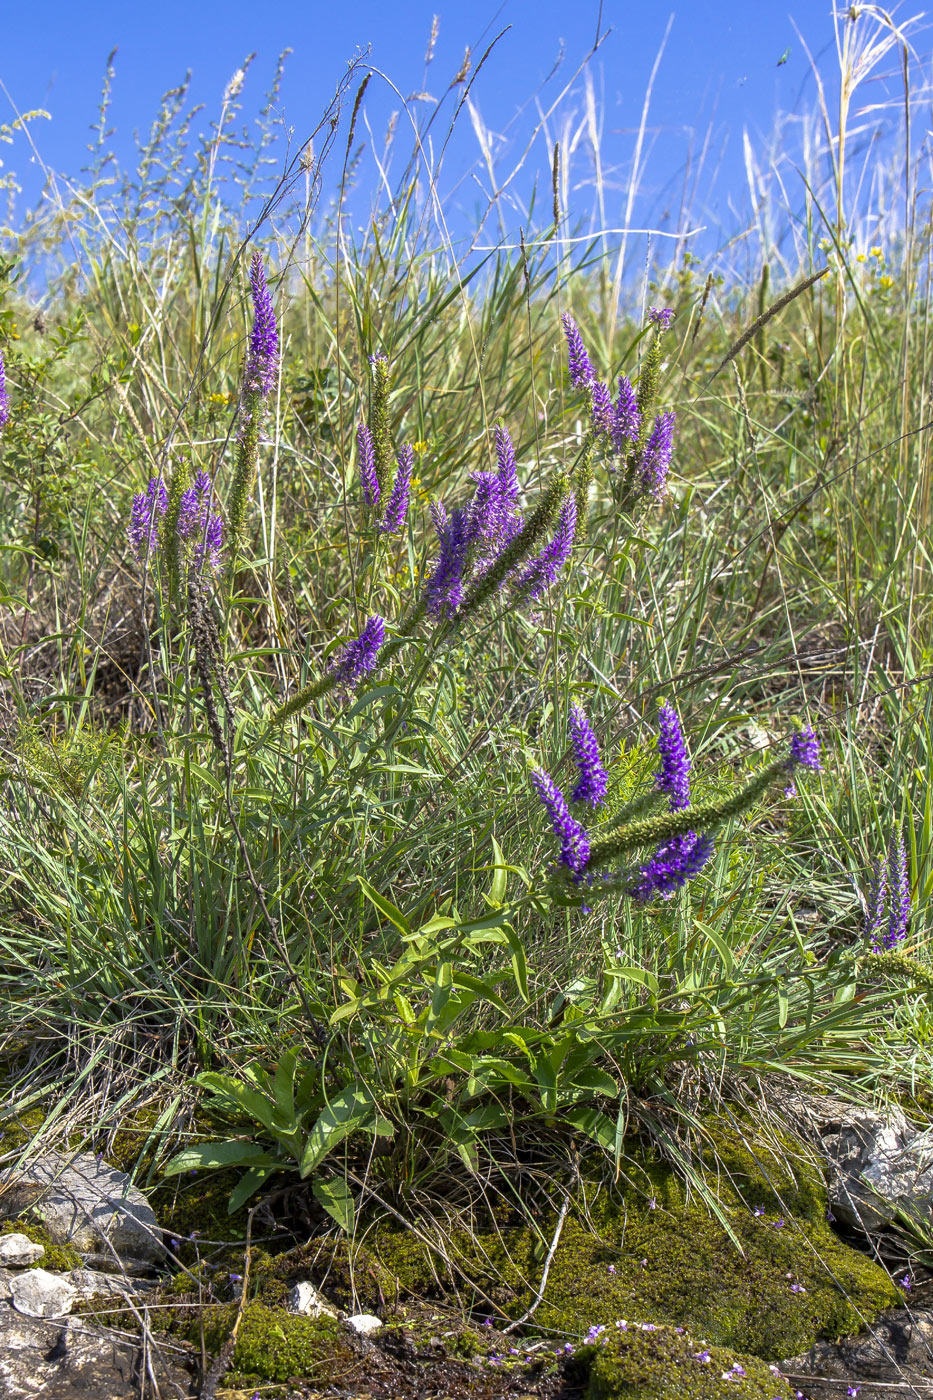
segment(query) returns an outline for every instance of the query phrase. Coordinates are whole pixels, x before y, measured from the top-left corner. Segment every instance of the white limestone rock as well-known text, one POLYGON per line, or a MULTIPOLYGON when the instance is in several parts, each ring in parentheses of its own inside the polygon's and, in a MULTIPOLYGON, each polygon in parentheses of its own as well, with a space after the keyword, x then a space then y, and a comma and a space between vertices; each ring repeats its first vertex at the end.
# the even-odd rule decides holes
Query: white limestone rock
POLYGON ((72 1156, 50 1152, 22 1167, 9 1169, 0 1174, 0 1209, 8 1215, 30 1212, 39 1217, 54 1243, 69 1243, 82 1253, 96 1253, 111 1260, 111 1267, 117 1267, 115 1256, 151 1264, 166 1258, 156 1217, 144 1195, 132 1185, 128 1176, 89 1153, 72 1156))
POLYGON ((44 1246, 32 1241, 22 1233, 13 1233, 6 1235, 0 1235, 0 1267, 28 1267, 38 1262, 45 1254, 44 1246))
POLYGON ((345 1326, 361 1336, 367 1337, 377 1334, 383 1327, 383 1323, 377 1316, 364 1314, 357 1314, 345 1318, 345 1326))
POLYGON ((336 1310, 331 1307, 310 1281, 300 1281, 289 1290, 287 1302, 288 1311, 302 1315, 313 1317, 324 1317, 337 1318, 336 1310))
POLYGON ((9 1282, 12 1304, 17 1312, 33 1318, 61 1318, 69 1314, 77 1292, 66 1277, 40 1268, 34 1268, 11 1276, 9 1282))

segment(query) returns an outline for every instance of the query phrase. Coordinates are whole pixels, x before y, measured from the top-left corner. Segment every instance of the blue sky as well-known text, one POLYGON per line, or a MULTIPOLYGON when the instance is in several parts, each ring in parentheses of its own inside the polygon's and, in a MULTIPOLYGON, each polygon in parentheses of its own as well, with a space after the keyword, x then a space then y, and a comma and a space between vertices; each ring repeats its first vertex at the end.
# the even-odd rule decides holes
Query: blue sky
MULTIPOLYGON (((250 52, 256 52, 244 106, 258 105, 280 50, 291 47, 281 107, 298 140, 312 129, 346 62, 359 50, 371 45, 370 59, 407 95, 425 85, 424 54, 433 14, 440 18, 436 57, 425 82, 429 92, 440 93, 460 64, 466 44, 478 55, 499 31, 508 27, 473 90, 482 118, 492 131, 510 130, 514 140, 533 123, 535 93, 545 102, 584 57, 594 42, 601 7, 590 0, 510 0, 452 4, 449 0, 327 0, 280 0, 266 5, 240 0, 163 0, 155 5, 133 0, 89 0, 80 6, 58 0, 11 6, 5 18, 0 76, 17 108, 46 107, 53 119, 34 128, 44 160, 60 171, 74 172, 82 165, 108 52, 118 48, 112 117, 115 149, 126 162, 132 157, 134 129, 147 130, 162 92, 192 70, 193 95, 206 105, 202 125, 215 113, 224 85, 250 52), (541 88, 562 52, 565 58, 556 75, 541 88)), ((816 95, 804 46, 794 29, 795 19, 810 50, 831 70, 835 63, 830 6, 822 0, 791 0, 787 8, 754 0, 695 0, 672 7, 630 0, 604 0, 601 28, 611 32, 590 66, 604 121, 603 145, 609 164, 629 161, 648 79, 669 23, 670 29, 653 94, 645 184, 655 213, 666 198, 676 202, 679 174, 691 144, 696 153, 709 130, 712 134, 704 181, 718 168, 716 187, 719 211, 745 195, 740 139, 743 127, 765 134, 778 109, 793 109, 816 95)), ((19 172, 30 196, 39 185, 24 144, 0 148, 0 158, 19 172)), ((368 97, 375 131, 398 100, 376 79, 368 97)), ((527 169, 547 170, 544 141, 527 169)), ((619 222, 622 195, 608 214, 619 222)))

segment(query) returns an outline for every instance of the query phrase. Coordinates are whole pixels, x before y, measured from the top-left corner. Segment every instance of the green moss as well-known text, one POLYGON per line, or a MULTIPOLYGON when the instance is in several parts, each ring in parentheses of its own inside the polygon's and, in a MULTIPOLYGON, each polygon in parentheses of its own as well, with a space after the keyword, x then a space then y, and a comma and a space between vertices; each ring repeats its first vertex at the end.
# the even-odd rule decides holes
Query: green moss
POLYGON ((54 1243, 42 1225, 34 1222, 27 1217, 4 1221, 0 1226, 0 1234, 5 1235, 15 1233, 23 1234, 34 1243, 43 1245, 45 1253, 39 1264, 47 1270, 66 1272, 81 1266, 82 1261, 80 1253, 70 1245, 54 1243))
MULTIPOLYGON (((330 1319, 313 1319, 277 1310, 253 1301, 244 1310, 232 1362, 232 1370, 237 1377, 282 1382, 295 1378, 326 1383, 352 1366, 356 1357, 338 1324, 330 1319)), ((215 1311, 204 1329, 208 1350, 215 1355, 224 1343, 233 1325, 237 1310, 235 1305, 215 1311)), ((197 1329, 193 1329, 191 1340, 198 1341, 197 1329)))
POLYGON ((686 1335, 664 1328, 653 1332, 631 1331, 615 1333, 606 1344, 584 1348, 578 1354, 577 1363, 588 1371, 587 1400, 771 1400, 792 1396, 791 1388, 758 1358, 715 1346, 704 1348, 686 1335))
MULTIPOLYGON (((818 1338, 835 1338, 857 1332, 885 1307, 898 1305, 899 1295, 882 1268, 841 1242, 827 1226, 825 1192, 820 1174, 788 1141, 782 1144, 786 1159, 779 1160, 760 1142, 749 1147, 734 1129, 718 1125, 707 1165, 717 1167, 716 1196, 741 1247, 699 1201, 688 1199, 683 1183, 668 1166, 647 1160, 627 1164, 613 1189, 595 1192, 588 1212, 597 1232, 570 1217, 565 1224, 535 1323, 566 1334, 580 1334, 592 1325, 623 1319, 680 1325, 718 1345, 737 1348, 770 1361, 804 1351, 818 1338)), ((447 1246, 464 1272, 509 1316, 521 1314, 533 1298, 555 1221, 543 1221, 540 1234, 526 1224, 503 1224, 489 1233, 454 1235, 447 1246)), ((405 1289, 422 1296, 438 1296, 453 1284, 439 1253, 427 1251, 415 1238, 386 1229, 376 1238, 379 1257, 405 1289)), ((478 1295, 474 1304, 485 1312, 489 1308, 478 1295)))

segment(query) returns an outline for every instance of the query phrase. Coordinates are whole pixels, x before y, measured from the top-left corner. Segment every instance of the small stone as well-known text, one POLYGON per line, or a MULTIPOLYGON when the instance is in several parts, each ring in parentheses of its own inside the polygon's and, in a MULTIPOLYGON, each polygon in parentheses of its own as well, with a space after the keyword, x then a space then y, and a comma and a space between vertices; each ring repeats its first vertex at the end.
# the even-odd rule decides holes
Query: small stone
POLYGON ((67 1276, 79 1299, 85 1300, 95 1297, 119 1298, 124 1299, 132 1296, 137 1292, 150 1290, 158 1286, 157 1281, 151 1280, 130 1279, 119 1275, 87 1268, 78 1268, 70 1272, 67 1276))
POLYGON ((326 1301, 310 1281, 305 1280, 299 1282, 288 1291, 287 1307, 290 1312, 313 1317, 327 1317, 336 1318, 337 1313, 326 1301))
POLYGON ((33 1265, 44 1256, 45 1252, 44 1246, 34 1242, 22 1233, 13 1233, 0 1236, 0 1265, 7 1267, 21 1267, 33 1265))
POLYGON ((369 1336, 374 1335, 382 1329, 384 1323, 375 1315, 357 1314, 349 1317, 345 1320, 345 1324, 349 1329, 362 1336, 369 1336))
POLYGON ((51 1273, 41 1268, 34 1268, 10 1278, 10 1290, 13 1306, 19 1313, 36 1318, 60 1318, 69 1314, 76 1295, 75 1290, 65 1277, 51 1273))

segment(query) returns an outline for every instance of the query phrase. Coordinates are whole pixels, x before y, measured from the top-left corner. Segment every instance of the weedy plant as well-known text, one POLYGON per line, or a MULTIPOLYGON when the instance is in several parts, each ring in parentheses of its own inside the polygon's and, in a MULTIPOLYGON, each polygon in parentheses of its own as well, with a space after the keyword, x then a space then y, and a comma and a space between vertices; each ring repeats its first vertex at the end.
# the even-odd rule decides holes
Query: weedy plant
MULTIPOLYGON (((920 1087, 930 1078, 929 957, 920 911, 930 893, 933 808, 916 798, 913 773, 929 771, 927 662, 928 569, 919 534, 929 496, 891 456, 917 406, 882 394, 884 423, 863 409, 865 384, 888 384, 895 364, 877 318, 900 316, 904 357, 928 355, 912 324, 927 287, 905 277, 899 306, 834 227, 829 278, 815 234, 777 299, 699 278, 689 258, 657 272, 657 308, 623 315, 592 248, 570 265, 556 175, 554 222, 539 241, 450 273, 422 235, 412 167, 351 258, 340 198, 313 240, 306 206, 292 243, 242 256, 215 186, 234 90, 187 183, 178 105, 165 112, 175 190, 126 184, 128 245, 87 243, 87 295, 78 320, 37 330, 10 291, 0 366, 0 475, 11 535, 4 584, 16 622, 1 629, 8 733, 0 830, 3 1046, 11 1062, 11 1110, 53 1099, 38 1138, 75 1129, 89 1100, 104 1124, 149 1103, 164 1171, 241 1167, 233 1209, 281 1172, 300 1181, 351 1235, 360 1211, 413 1211, 455 1173, 472 1202, 501 1158, 520 1159, 523 1134, 564 1149, 592 1141, 617 1164, 634 1125, 716 1202, 687 1150, 705 1108, 777 1072, 857 1095, 920 1087), (212 1118, 180 1152, 197 1089, 212 1118), (48 480, 29 473, 32 442, 48 443, 48 480), (869 854, 891 837, 890 852, 861 896, 869 854), (860 331, 838 288, 857 278, 860 331), (174 217, 185 237, 153 238, 174 217)), ((309 158, 293 172, 311 188, 320 167, 309 158)))

